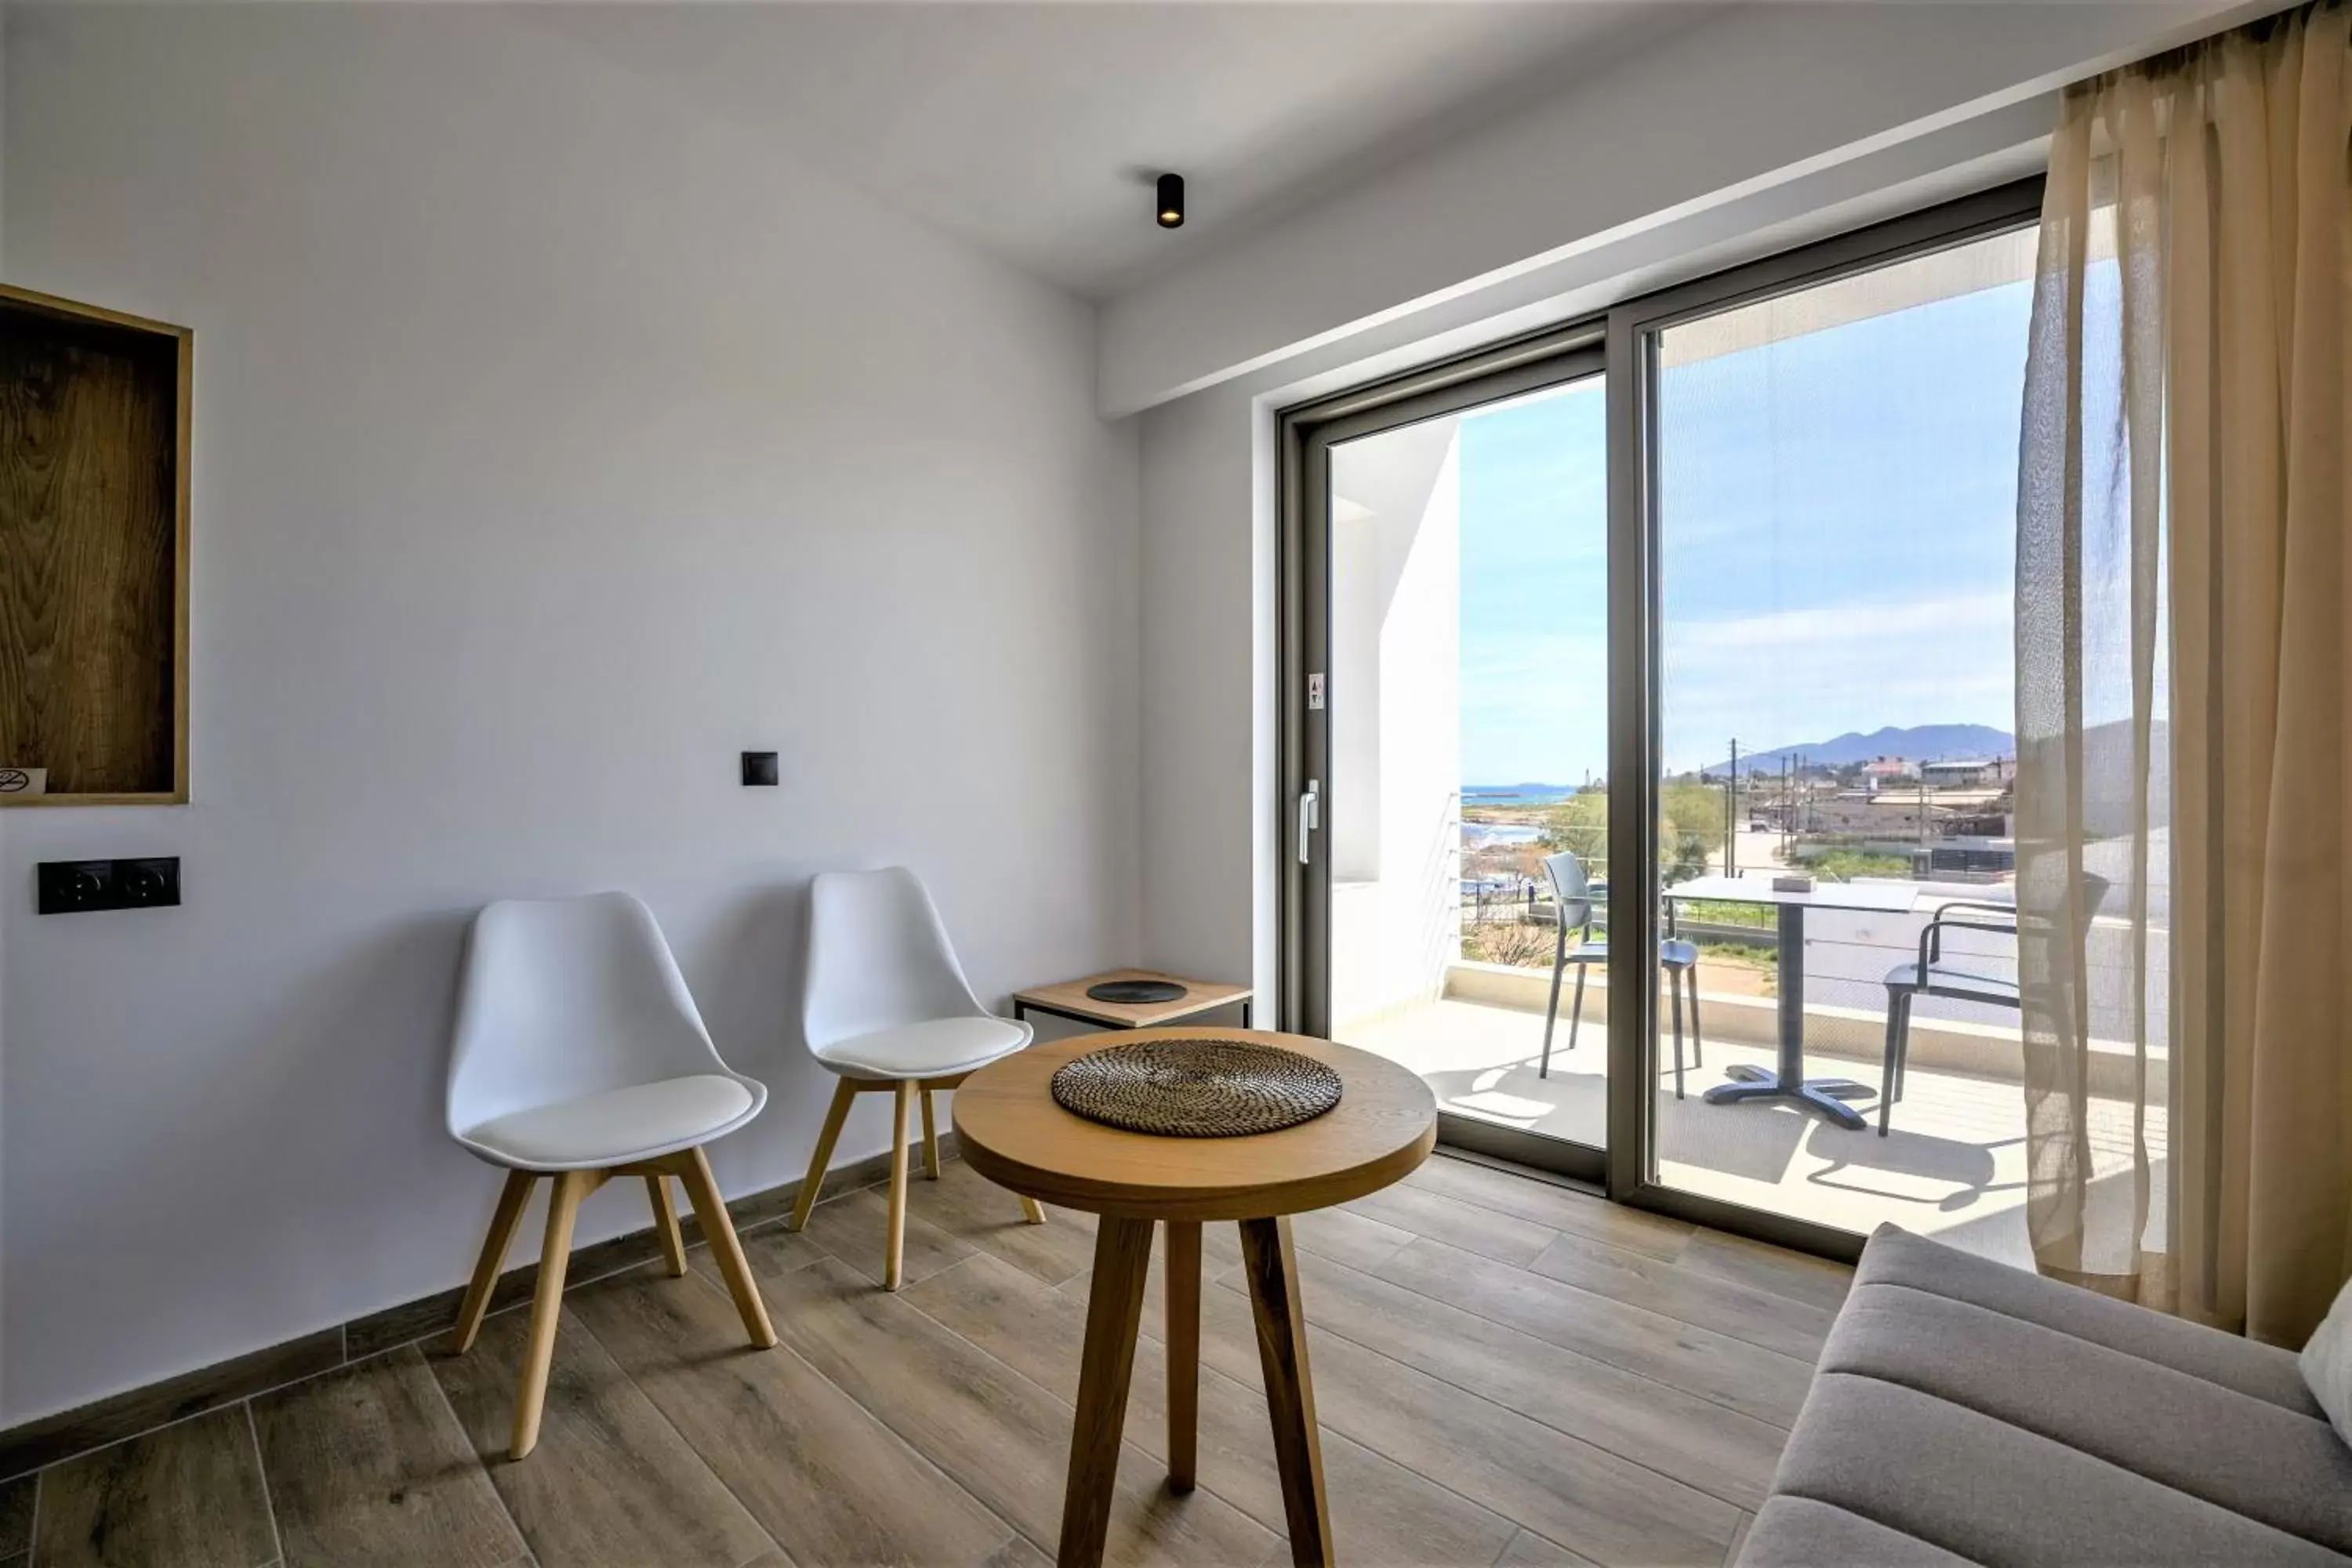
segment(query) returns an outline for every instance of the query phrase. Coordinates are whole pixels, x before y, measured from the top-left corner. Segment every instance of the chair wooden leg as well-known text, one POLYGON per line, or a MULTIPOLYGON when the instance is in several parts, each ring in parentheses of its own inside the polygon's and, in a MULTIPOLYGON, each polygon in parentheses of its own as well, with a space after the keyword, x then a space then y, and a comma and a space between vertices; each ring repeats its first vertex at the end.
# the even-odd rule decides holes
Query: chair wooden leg
POLYGON ((686 1252, 678 1220, 671 1204, 666 1178, 661 1173, 646 1173, 645 1180, 667 1272, 671 1278, 683 1278, 688 1269, 686 1252))
POLYGON ((938 1181, 941 1175, 932 1092, 927 1085, 920 1089, 920 1108, 923 1135, 926 1175, 928 1180, 938 1181))
POLYGON ((455 1349, 459 1354, 468 1351, 474 1342, 516 1229, 536 1178, 530 1172, 509 1170, 454 1329, 455 1349))
POLYGON ((763 1349, 776 1345, 777 1338, 703 1150, 697 1146, 677 1156, 677 1173, 686 1187, 705 1237, 752 1344, 763 1349))
POLYGON ((908 1190, 911 1109, 917 1087, 912 1081, 901 1080, 895 1089, 892 1163, 885 1264, 885 1289, 895 1293, 901 1287, 902 1259, 908 1190))
POLYGON ((583 1197, 597 1184, 596 1172, 571 1171, 558 1173, 552 1180, 545 1236, 514 1418, 510 1457, 520 1461, 536 1446, 562 1309, 562 1298, 578 1206, 583 1197))
POLYGON ((1025 1223, 1038 1226, 1046 1223, 1047 1215, 1043 1206, 1036 1198, 1024 1194, 1019 1197, 1025 1223))
POLYGON ((839 1080, 787 1228, 796 1233, 803 1227, 818 1198, 831 1156, 846 1117, 858 1091, 854 1084, 845 1078, 839 1080))

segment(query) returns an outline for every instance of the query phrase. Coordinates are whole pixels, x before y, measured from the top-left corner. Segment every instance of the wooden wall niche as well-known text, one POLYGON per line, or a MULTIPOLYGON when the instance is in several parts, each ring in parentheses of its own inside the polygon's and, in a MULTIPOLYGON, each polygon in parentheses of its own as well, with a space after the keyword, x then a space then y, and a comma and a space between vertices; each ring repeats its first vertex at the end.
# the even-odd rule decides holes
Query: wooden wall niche
POLYGON ((45 768, 45 795, 0 795, 0 805, 156 805, 187 800, 188 476, 192 335, 188 330, 0 285, 0 769, 45 768))

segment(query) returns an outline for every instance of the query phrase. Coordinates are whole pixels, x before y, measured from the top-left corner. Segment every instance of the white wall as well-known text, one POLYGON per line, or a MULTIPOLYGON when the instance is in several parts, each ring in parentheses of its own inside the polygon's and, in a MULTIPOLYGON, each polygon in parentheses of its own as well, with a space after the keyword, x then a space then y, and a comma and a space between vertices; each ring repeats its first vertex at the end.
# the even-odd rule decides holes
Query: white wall
MULTIPOLYGON (((6 821, 0 1194, 0 1423, 26 1419, 459 1282, 471 1263, 498 1181, 441 1134, 444 1036, 464 920, 488 898, 624 886, 653 903, 730 1061, 772 1085, 771 1110, 716 1153, 732 1193, 798 1175, 830 1086, 803 1057, 793 1022, 803 881, 816 868, 905 861, 927 875, 984 995, 1138 954, 1137 462, 1133 432, 1097 421, 1089 311, 811 173, 773 140, 709 120, 659 85, 577 51, 525 8, 16 5, 5 37, 6 278, 195 328, 194 804, 183 810, 16 813, 6 821), (37 859, 149 852, 184 858, 184 909, 34 920, 26 893, 37 859), (783 788, 739 788, 738 750, 781 749, 783 788)), ((642 1226, 641 1194, 614 1186, 583 1217, 583 1240, 642 1226)), ((842 1158, 884 1145, 878 1109, 855 1120, 842 1158)), ((1214 591, 1249 592, 1245 552, 1214 591)))
POLYGON ((1141 544, 1142 712, 1142 948, 1149 963, 1184 973, 1249 979, 1271 996, 1275 929, 1274 886, 1258 869, 1270 863, 1279 841, 1269 773, 1276 722, 1271 681, 1255 679, 1273 658, 1274 520, 1262 415, 1245 397, 1202 397, 1168 405, 1141 420, 1143 525, 1141 544))

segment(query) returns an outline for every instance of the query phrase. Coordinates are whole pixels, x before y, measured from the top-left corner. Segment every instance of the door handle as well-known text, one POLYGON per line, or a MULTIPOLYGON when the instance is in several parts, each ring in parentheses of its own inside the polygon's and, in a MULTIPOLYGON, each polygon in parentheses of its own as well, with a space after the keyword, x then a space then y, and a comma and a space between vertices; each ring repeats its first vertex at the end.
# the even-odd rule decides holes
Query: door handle
POLYGON ((1312 835, 1319 826, 1319 781, 1310 780, 1297 802, 1297 860, 1300 865, 1310 865, 1312 835))

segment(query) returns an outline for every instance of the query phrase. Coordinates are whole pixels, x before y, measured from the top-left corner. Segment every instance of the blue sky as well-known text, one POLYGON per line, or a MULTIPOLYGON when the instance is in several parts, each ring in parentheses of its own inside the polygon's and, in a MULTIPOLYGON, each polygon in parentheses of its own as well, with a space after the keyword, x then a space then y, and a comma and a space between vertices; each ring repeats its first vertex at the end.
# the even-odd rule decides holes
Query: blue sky
MULTIPOLYGON (((1666 763, 1672 772, 1721 762, 1734 736, 1751 751, 1891 726, 1967 721, 2011 728, 2015 473, 2031 284, 2002 285, 1666 369, 1659 405, 1666 763)), ((1466 784, 1575 783, 1606 772, 1606 672, 1604 394, 1598 378, 1577 388, 1465 418, 1461 431, 1463 778, 1466 784)))

